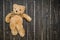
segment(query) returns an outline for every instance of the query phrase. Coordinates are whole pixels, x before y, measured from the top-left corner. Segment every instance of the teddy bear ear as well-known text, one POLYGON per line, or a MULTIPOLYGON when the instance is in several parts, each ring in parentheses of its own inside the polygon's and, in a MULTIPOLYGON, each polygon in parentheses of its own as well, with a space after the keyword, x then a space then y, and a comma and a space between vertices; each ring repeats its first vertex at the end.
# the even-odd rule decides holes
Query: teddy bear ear
POLYGON ((17 5, 18 4, 13 4, 13 7, 16 7, 17 5))
POLYGON ((26 7, 22 5, 22 8, 25 9, 26 7))
POLYGON ((24 9, 27 7, 23 6, 24 9))
POLYGON ((23 5, 18 5, 20 6, 25 9, 25 6, 23 5))
POLYGON ((25 6, 21 5, 18 6, 24 9, 27 8, 25 6))

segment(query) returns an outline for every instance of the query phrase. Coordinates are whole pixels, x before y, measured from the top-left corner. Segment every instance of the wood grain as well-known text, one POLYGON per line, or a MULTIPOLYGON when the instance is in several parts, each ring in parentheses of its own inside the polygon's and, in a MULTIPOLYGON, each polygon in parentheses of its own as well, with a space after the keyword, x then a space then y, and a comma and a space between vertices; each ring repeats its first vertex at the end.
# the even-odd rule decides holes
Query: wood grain
MULTIPOLYGON (((60 26, 60 3, 59 0, 3 0, 5 2, 3 4, 4 6, 3 12, 2 11, 0 12, 2 16, 0 16, 0 17, 2 20, 0 20, 0 25, 3 26, 4 29, 3 29, 3 37, 5 35, 5 39, 2 40, 60 40, 60 36, 59 35, 60 35, 60 27, 59 26, 60 26), (30 23, 26 22, 26 20, 24 20, 24 27, 26 31, 26 34, 24 38, 22 38, 18 35, 17 36, 12 36, 11 32, 10 33, 9 24, 5 23, 3 19, 5 18, 5 16, 10 12, 12 11, 12 6, 14 3, 20 4, 26 6, 26 9, 25 12, 26 12, 26 14, 30 15, 32 17, 32 21, 30 23), (3 23, 2 23, 2 20, 3 20, 3 23), (3 18, 2 17, 3 16, 3 18), (3 14, 2 14, 3 13, 3 14), (3 16, 4 15, 4 16, 3 16), (4 26, 3 25, 4 25, 4 26)), ((2 6, 0 7, 2 9, 2 6)), ((0 37, 2 39, 1 36, 0 37)), ((0 3, 2 4, 1 2, 0 3)), ((2 28, 1 28, 2 31, 2 28)), ((1 32, 0 32, 1 33, 1 32)), ((4 38, 4 37, 3 38, 4 38)))

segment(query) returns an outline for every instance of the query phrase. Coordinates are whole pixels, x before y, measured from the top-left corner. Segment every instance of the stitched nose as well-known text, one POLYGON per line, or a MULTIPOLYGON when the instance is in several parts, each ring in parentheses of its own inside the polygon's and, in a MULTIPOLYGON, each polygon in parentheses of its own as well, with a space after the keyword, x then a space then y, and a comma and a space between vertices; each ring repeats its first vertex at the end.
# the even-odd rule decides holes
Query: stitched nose
POLYGON ((16 12, 17 12, 17 11, 16 10, 16 12))

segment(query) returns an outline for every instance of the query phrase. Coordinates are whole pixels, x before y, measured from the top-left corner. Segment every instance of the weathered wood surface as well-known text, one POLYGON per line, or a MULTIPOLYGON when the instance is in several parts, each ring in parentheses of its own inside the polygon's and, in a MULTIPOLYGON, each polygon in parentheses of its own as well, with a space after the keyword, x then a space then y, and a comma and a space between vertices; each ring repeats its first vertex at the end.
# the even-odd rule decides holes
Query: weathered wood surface
POLYGON ((0 2, 0 40, 3 40, 3 10, 2 12, 3 8, 3 4, 2 6, 3 2, 2 0, 0 2))
MULTIPOLYGON (((3 29, 3 31, 0 32, 1 33, 3 32, 3 37, 0 36, 1 40, 2 40, 2 38, 3 38, 3 40, 60 40, 60 36, 59 35, 60 35, 60 27, 59 27, 60 26, 60 3, 59 3, 59 0, 3 0, 3 12, 2 11, 0 11, 1 16, 0 17, 1 19, 0 19, 0 26, 1 26, 0 30, 2 30, 3 29), (17 36, 12 36, 11 32, 10 33, 9 24, 5 23, 5 16, 10 12, 12 11, 12 6, 14 3, 20 4, 26 6, 26 11, 25 12, 32 17, 32 20, 31 23, 29 23, 24 20, 24 27, 26 31, 26 34, 24 38, 21 38, 18 34, 17 36), (2 18, 2 16, 4 17, 2 18), (4 13, 2 14, 2 13, 4 13), (2 21, 2 20, 4 20, 2 21), (3 26, 3 27, 2 27, 3 26)), ((0 7, 1 9, 2 10, 2 6, 0 7)), ((2 4, 2 2, 0 2, 2 4)))

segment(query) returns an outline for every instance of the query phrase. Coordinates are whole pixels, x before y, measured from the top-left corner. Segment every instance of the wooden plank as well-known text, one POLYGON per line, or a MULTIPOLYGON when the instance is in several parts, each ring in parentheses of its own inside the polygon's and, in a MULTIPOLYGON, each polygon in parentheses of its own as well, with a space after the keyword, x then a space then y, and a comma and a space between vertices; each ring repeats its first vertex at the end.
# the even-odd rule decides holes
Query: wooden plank
MULTIPOLYGON (((53 0, 5 0, 3 5, 3 34, 4 34, 4 40, 59 40, 60 38, 59 38, 59 33, 60 31, 59 30, 60 27, 59 26, 60 26, 60 21, 59 21, 60 19, 59 17, 60 17, 60 14, 59 14, 60 12, 59 12, 60 11, 58 6, 59 6, 58 1, 57 1, 57 4, 56 4, 57 6, 55 6, 55 3, 56 1, 53 0), (32 17, 32 21, 30 23, 26 22, 26 20, 23 20, 24 21, 24 24, 23 24, 24 25, 24 29, 25 29, 26 33, 25 37, 22 38, 18 34, 17 36, 12 36, 11 32, 10 33, 9 24, 5 23, 4 19, 5 19, 5 16, 10 12, 12 11, 12 7, 14 3, 26 6, 26 10, 25 10, 26 14, 27 14, 32 17), (57 4, 58 4, 58 5, 57 4)), ((0 24, 2 24, 2 21, 0 19, 1 23, 0 24)), ((1 12, 2 13, 2 11, 1 12)), ((1 18, 2 19, 2 17, 1 18)), ((2 15, 2 14, 1 15, 2 15)), ((1 26, 2 26, 2 25, 1 26)))
POLYGON ((3 19, 2 21, 3 17, 3 2, 4 1, 0 0, 0 40, 3 40, 3 19))

